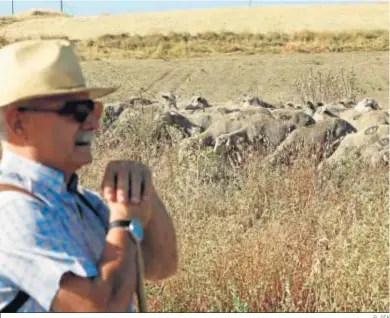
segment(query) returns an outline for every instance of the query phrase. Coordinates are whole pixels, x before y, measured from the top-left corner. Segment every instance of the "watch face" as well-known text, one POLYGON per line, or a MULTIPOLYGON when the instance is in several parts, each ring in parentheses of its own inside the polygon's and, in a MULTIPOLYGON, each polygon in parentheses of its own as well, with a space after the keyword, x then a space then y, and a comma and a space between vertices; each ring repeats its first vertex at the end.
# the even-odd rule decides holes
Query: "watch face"
POLYGON ((143 230, 141 222, 137 219, 133 219, 129 226, 129 228, 134 237, 139 241, 142 241, 143 237, 143 230))

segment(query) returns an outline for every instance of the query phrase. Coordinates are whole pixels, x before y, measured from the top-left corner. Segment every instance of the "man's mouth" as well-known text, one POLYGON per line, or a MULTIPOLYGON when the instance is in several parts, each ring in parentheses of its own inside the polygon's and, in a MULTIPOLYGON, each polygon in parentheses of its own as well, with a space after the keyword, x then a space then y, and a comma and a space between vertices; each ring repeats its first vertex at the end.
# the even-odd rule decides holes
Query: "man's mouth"
POLYGON ((82 135, 81 135, 76 138, 75 145, 78 146, 90 146, 92 142, 93 137, 93 133, 87 133, 82 135))
POLYGON ((75 145, 78 146, 90 146, 91 144, 92 143, 80 142, 76 142, 75 145))

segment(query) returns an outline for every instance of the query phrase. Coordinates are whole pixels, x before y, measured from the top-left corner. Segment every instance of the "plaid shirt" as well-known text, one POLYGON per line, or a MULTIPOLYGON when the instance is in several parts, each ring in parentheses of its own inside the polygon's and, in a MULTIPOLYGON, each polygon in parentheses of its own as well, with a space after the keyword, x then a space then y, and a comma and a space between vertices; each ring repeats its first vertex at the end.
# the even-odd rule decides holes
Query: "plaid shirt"
MULTIPOLYGON (((105 244, 105 231, 108 225, 108 208, 96 192, 84 189, 78 185, 77 174, 73 175, 68 185, 64 184, 63 173, 28 159, 22 157, 8 151, 4 151, 0 165, 0 184, 9 184, 23 188, 41 199, 44 203, 25 194, 14 191, 0 191, 0 310, 13 300, 20 289, 26 292, 31 297, 18 312, 48 312, 54 297, 59 287, 59 283, 62 275, 69 271, 81 277, 92 277, 98 274, 96 265, 99 259, 105 244), (75 194, 75 190, 79 191, 91 204, 99 215, 99 217, 75 194)), ((131 303, 128 311, 133 311, 131 303)))

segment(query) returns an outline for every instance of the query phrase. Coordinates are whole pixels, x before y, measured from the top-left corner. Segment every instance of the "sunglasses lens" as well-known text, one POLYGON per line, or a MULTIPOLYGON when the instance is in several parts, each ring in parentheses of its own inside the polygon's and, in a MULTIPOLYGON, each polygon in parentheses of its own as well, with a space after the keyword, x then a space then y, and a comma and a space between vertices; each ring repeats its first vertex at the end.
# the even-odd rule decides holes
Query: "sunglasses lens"
POLYGON ((63 107, 58 110, 41 109, 37 109, 25 107, 19 107, 18 110, 21 111, 45 112, 49 112, 53 113, 53 112, 63 116, 73 117, 74 120, 79 123, 83 123, 90 114, 94 111, 95 107, 95 102, 91 100, 81 100, 79 101, 70 101, 65 103, 63 107))
POLYGON ((94 102, 90 100, 87 100, 83 101, 75 101, 67 102, 64 106, 60 111, 61 114, 66 115, 70 115, 79 123, 83 123, 89 115, 94 109, 94 102))
POLYGON ((73 114, 74 118, 77 122, 82 123, 85 121, 89 114, 89 112, 83 111, 78 111, 73 114))

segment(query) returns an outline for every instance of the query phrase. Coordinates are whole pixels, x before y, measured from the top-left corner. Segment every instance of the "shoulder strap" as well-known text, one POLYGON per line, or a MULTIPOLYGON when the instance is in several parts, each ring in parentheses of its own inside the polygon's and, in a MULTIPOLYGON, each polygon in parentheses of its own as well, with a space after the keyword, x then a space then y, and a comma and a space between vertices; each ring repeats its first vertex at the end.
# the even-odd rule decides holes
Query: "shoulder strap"
MULTIPOLYGON (((93 212, 100 221, 105 229, 106 233, 108 232, 108 228, 106 226, 104 221, 100 215, 89 201, 81 192, 77 191, 75 193, 86 206, 93 212)), ((77 205, 79 209, 80 214, 82 213, 81 210, 81 208, 77 205)))
POLYGON ((0 309, 0 313, 17 313, 20 308, 26 303, 29 298, 29 295, 24 292, 20 290, 16 296, 6 307, 1 310, 0 309))
MULTIPOLYGON (((29 295, 25 293, 26 292, 20 290, 16 296, 6 307, 1 310, 0 311, 0 312, 7 313, 16 313, 27 301, 29 299, 29 295)), ((43 202, 42 200, 33 194, 22 188, 8 184, 0 184, 0 191, 8 191, 8 190, 20 192, 31 196, 39 200, 39 201, 43 202)))
POLYGON ((37 199, 42 202, 43 202, 43 200, 39 198, 35 195, 24 189, 13 185, 7 184, 0 184, 0 191, 14 191, 21 192, 25 194, 29 195, 36 199, 37 199))
POLYGON ((88 201, 86 197, 78 191, 75 192, 76 194, 87 207, 88 205, 88 208, 92 210, 97 217, 99 217, 99 214, 95 209, 92 204, 88 201))

